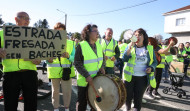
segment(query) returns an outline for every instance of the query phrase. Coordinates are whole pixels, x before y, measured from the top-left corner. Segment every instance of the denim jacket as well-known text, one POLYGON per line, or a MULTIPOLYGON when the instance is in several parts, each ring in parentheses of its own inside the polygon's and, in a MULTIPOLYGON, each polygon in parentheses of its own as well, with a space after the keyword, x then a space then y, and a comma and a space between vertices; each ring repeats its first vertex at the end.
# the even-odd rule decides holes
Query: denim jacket
MULTIPOLYGON (((149 52, 148 54, 147 52, 147 56, 148 60, 147 63, 147 67, 152 67, 150 68, 152 69, 151 72, 154 72, 157 65, 157 61, 155 53, 153 53, 153 63, 149 66, 150 58, 149 52)), ((129 47, 130 46, 127 46, 124 52, 124 54, 122 58, 123 62, 128 62, 131 57, 132 57, 130 52, 129 56, 128 54, 127 56, 127 51, 129 47)), ((136 48, 136 45, 133 47, 136 48)), ((147 50, 147 47, 144 48, 147 50)))

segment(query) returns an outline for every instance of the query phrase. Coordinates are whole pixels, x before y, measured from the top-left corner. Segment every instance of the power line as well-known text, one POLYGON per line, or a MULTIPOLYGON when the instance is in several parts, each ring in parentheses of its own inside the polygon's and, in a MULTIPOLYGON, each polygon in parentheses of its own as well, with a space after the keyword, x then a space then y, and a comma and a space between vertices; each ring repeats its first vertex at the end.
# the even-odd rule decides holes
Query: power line
POLYGON ((87 14, 75 15, 68 15, 71 16, 88 16, 97 15, 109 13, 118 11, 127 9, 132 8, 143 5, 147 4, 158 1, 159 0, 154 0, 146 2, 145 2, 138 4, 126 7, 122 8, 109 11, 102 12, 96 13, 87 14))

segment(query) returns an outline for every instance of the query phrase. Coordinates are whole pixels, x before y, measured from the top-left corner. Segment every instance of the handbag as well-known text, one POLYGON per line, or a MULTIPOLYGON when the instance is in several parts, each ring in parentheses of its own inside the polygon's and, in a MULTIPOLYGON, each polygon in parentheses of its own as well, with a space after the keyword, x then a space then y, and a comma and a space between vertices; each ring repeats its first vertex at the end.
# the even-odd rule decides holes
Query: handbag
MULTIPOLYGON (((62 80, 66 81, 70 80, 70 75, 71 73, 72 61, 70 67, 64 68, 59 72, 63 71, 62 72, 62 80)), ((61 62, 60 57, 58 57, 60 65, 61 68, 62 66, 61 62)))

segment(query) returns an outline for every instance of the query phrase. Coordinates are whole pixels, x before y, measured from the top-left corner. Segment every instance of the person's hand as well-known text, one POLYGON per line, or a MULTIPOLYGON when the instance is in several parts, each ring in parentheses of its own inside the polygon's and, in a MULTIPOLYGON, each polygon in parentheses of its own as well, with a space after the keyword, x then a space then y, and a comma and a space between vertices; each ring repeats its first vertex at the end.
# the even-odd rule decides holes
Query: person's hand
POLYGON ((49 61, 47 62, 52 63, 54 58, 51 58, 47 60, 49 61))
POLYGON ((111 61, 115 61, 116 60, 114 55, 112 58, 111 56, 111 61))
POLYGON ((169 46, 171 43, 172 46, 175 45, 175 41, 173 40, 171 40, 169 46))
POLYGON ((105 56, 105 60, 109 59, 108 58, 108 56, 105 56))
POLYGON ((91 76, 89 76, 86 78, 86 82, 89 82, 87 83, 92 84, 93 80, 91 76))
POLYGON ((188 54, 184 54, 183 56, 188 56, 188 54))
POLYGON ((6 52, 7 51, 3 50, 3 48, 0 48, 0 58, 5 58, 6 56, 6 52))
POLYGON ((68 58, 69 58, 69 56, 68 52, 64 52, 61 57, 68 58))
POLYGON ((41 60, 33 59, 35 60, 31 60, 33 64, 38 65, 41 63, 41 60))
POLYGON ((130 42, 129 45, 129 49, 130 49, 136 44, 134 42, 130 42))
POLYGON ((152 73, 151 72, 151 67, 148 67, 145 72, 148 74, 152 73))
POLYGON ((102 73, 100 74, 105 74, 105 72, 104 68, 100 68, 99 71, 102 73))

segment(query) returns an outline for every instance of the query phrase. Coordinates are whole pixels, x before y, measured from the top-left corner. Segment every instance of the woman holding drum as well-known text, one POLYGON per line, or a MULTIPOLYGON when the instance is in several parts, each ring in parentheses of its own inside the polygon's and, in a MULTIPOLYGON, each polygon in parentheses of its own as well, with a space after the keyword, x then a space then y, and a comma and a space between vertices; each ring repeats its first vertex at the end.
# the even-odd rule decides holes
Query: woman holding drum
POLYGON ((88 82, 92 87, 93 81, 92 83, 92 78, 96 76, 99 71, 103 74, 105 74, 105 71, 102 64, 103 64, 103 52, 101 46, 98 42, 96 42, 98 38, 98 27, 95 25, 87 24, 82 31, 81 35, 83 40, 84 41, 80 42, 76 49, 75 58, 74 63, 76 68, 78 72, 77 77, 78 94, 78 98, 76 108, 77 111, 86 111, 87 103, 87 99, 86 95, 87 91, 87 86, 88 82))
POLYGON ((157 62, 153 47, 154 46, 148 45, 148 36, 145 31, 144 29, 140 28, 135 31, 134 34, 137 38, 137 42, 131 42, 127 47, 123 56, 123 61, 125 62, 123 76, 124 81, 125 79, 125 84, 127 92, 126 106, 127 110, 130 110, 131 108, 131 102, 134 97, 134 111, 139 111, 141 108, 142 98, 146 88, 149 82, 152 87, 156 87, 156 82, 154 78, 154 72, 157 65, 157 62))

